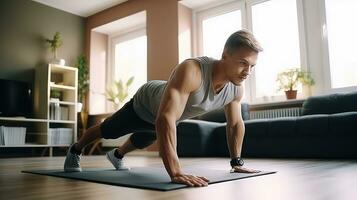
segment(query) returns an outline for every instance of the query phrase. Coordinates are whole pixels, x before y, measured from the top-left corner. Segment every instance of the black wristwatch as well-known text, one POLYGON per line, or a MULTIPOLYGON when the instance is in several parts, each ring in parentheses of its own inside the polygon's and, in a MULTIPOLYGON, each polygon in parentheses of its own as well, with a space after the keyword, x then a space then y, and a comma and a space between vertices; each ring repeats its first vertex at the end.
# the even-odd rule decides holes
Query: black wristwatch
POLYGON ((238 166, 243 166, 244 164, 244 162, 242 158, 238 157, 236 158, 231 159, 230 163, 231 167, 238 166))

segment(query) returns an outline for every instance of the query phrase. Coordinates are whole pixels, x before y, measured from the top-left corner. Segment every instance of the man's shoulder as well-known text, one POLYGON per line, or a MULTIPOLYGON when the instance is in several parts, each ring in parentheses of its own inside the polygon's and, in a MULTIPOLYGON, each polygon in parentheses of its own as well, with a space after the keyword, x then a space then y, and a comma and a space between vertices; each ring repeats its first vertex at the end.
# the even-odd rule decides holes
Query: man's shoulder
POLYGON ((197 61, 189 59, 187 59, 179 64, 174 70, 171 75, 169 79, 169 85, 171 85, 178 88, 184 88, 188 91, 195 90, 198 88, 201 83, 202 76, 201 72, 200 65, 197 61))
POLYGON ((194 72, 199 73, 201 72, 200 65, 201 67, 199 60, 198 60, 194 58, 190 58, 185 60, 181 63, 180 63, 178 67, 185 68, 185 70, 189 70, 191 73, 194 72))

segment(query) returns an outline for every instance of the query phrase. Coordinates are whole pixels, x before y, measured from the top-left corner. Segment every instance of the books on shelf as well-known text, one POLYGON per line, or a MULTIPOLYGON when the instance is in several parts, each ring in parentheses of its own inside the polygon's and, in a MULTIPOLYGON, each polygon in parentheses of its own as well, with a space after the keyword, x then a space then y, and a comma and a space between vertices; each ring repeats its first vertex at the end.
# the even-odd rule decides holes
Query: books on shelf
POLYGON ((73 139, 73 129, 71 128, 50 128, 48 133, 47 140, 47 144, 52 145, 56 145, 71 144, 73 139))
POLYGON ((68 118, 69 114, 69 110, 68 106, 60 106, 60 119, 63 120, 69 120, 69 116, 68 118))
POLYGON ((25 144, 26 132, 26 127, 12 127, 0 126, 0 145, 10 146, 11 145, 23 145, 25 144))
POLYGON ((51 99, 52 102, 50 104, 50 120, 69 120, 69 110, 68 106, 64 105, 61 106, 59 102, 59 99, 53 99, 55 98, 51 99))

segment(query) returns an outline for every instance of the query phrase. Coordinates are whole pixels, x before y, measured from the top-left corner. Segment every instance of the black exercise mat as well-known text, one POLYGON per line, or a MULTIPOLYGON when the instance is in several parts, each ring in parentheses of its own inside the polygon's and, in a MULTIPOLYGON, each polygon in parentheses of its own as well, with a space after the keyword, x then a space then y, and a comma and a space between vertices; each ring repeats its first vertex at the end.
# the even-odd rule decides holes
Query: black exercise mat
MULTIPOLYGON (((75 179, 107 184, 114 185, 146 189, 150 189, 164 191, 168 191, 188 187, 187 185, 172 183, 164 167, 135 167, 125 171, 117 171, 113 169, 85 169, 81 172, 73 172, 67 173, 62 170, 26 170, 21 172, 29 173, 75 179)), ((196 166, 184 168, 185 173, 193 174, 199 176, 204 176, 210 180, 209 184, 217 183, 227 181, 265 175, 274 173, 276 172, 263 172, 250 174, 244 173, 230 173, 229 170, 224 170, 208 169, 196 166)))

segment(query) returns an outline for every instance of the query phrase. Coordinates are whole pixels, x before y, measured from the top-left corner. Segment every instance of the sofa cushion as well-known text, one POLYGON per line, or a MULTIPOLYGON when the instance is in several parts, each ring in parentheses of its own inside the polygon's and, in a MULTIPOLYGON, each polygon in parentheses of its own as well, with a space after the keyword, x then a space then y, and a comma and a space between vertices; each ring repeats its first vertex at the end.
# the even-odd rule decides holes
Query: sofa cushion
POLYGON ((298 117, 296 122, 297 126, 297 134, 301 137, 306 137, 306 139, 314 137, 326 137, 328 136, 329 128, 329 115, 325 114, 320 114, 318 115, 311 115, 298 117))
POLYGON ((296 117, 286 117, 282 118, 279 118, 271 119, 269 123, 268 132, 268 134, 267 134, 269 138, 289 138, 297 136, 296 131, 296 117))
POLYGON ((226 134, 226 124, 222 124, 222 125, 217 127, 212 133, 211 141, 210 141, 209 145, 210 147, 207 152, 209 156, 225 156, 229 155, 229 151, 227 143, 226 134))
POLYGON ((344 113, 340 113, 329 115, 329 131, 332 136, 336 137, 353 136, 357 138, 357 112, 346 112, 344 113))
POLYGON ((208 149, 212 147, 208 144, 210 140, 211 142, 212 133, 215 128, 226 124, 224 123, 220 123, 212 122, 197 120, 192 120, 188 119, 183 121, 178 124, 177 129, 177 152, 179 156, 207 156, 208 149))
POLYGON ((352 92, 350 93, 340 93, 325 95, 310 97, 303 103, 302 110, 302 115, 323 114, 329 114, 345 112, 353 111, 357 111, 357 92, 352 92))
MULTIPOLYGON (((207 121, 218 122, 226 122, 225 112, 224 111, 224 107, 217 109, 204 114, 197 117, 196 119, 207 121)), ((241 111, 243 120, 248 120, 249 118, 249 105, 246 103, 242 103, 241 106, 241 111)))
POLYGON ((253 138, 256 137, 267 137, 269 125, 269 119, 256 119, 252 120, 248 120, 244 122, 245 124, 245 137, 253 138))

